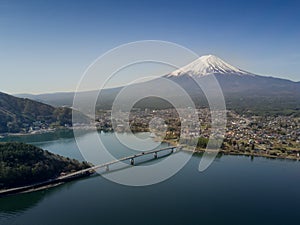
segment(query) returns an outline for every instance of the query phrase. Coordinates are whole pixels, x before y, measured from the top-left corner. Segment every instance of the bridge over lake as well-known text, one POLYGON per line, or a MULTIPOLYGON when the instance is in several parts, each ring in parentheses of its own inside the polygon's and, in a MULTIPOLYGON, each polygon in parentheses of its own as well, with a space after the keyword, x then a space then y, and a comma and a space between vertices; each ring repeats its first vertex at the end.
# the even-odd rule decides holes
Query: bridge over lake
POLYGON ((81 176, 87 173, 91 174, 94 173, 95 173, 95 171, 101 168, 105 168, 107 172, 108 170, 109 172, 109 166, 120 162, 129 161, 132 166, 134 166, 135 160, 136 158, 147 155, 153 154, 153 158, 155 159, 158 158, 158 153, 161 152, 166 151, 170 151, 170 154, 176 151, 177 151, 181 150, 182 146, 169 146, 169 147, 158 149, 151 150, 147 151, 144 151, 140 153, 128 156, 118 159, 105 163, 98 165, 72 173, 62 176, 61 176, 56 179, 60 180, 64 180, 71 179, 74 177, 81 176))
POLYGON ((165 151, 170 151, 169 153, 171 154, 182 149, 182 146, 169 146, 169 147, 147 151, 128 156, 118 159, 109 162, 94 166, 78 171, 52 179, 45 181, 25 186, 21 187, 13 188, 4 190, 0 190, 0 197, 3 197, 8 195, 22 193, 35 191, 45 189, 62 184, 66 182, 90 175, 95 173, 97 169, 104 168, 108 171, 110 166, 117 163, 127 161, 133 166, 135 165, 135 159, 142 156, 149 155, 153 154, 153 158, 156 159, 159 157, 157 153, 165 151))

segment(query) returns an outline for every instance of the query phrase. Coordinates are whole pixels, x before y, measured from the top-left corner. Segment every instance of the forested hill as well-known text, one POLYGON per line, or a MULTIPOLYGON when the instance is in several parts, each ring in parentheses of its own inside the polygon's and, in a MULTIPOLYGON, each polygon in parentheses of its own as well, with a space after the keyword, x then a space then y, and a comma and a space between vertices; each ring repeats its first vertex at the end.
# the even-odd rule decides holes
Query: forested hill
POLYGON ((44 128, 48 128, 51 126, 60 126, 71 125, 72 121, 72 110, 68 108, 56 108, 52 106, 46 104, 23 98, 16 97, 0 92, 0 133, 11 133, 26 132, 30 129, 34 129, 35 126, 37 129, 44 128))
POLYGON ((32 145, 21 143, 0 143, 0 189, 15 187, 32 184, 38 182, 45 181, 49 179, 54 178, 58 176, 63 172, 69 172, 84 169, 89 167, 89 164, 84 162, 80 163, 80 162, 76 160, 63 157, 43 150, 32 145))

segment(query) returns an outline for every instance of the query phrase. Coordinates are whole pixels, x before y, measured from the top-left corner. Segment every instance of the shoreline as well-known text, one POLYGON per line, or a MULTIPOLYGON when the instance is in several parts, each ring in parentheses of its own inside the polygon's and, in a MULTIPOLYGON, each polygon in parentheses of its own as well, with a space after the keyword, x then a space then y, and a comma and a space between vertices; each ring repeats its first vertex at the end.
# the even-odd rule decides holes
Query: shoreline
MULTIPOLYGON (((29 193, 37 191, 44 190, 61 185, 65 183, 85 177, 92 175, 95 172, 90 172, 88 173, 79 175, 71 178, 63 179, 62 180, 60 176, 53 179, 48 179, 50 180, 45 181, 24 186, 0 190, 0 198, 12 195, 15 195, 25 193, 29 193)), ((253 152, 248 152, 229 150, 220 150, 216 153, 220 154, 236 156, 259 157, 267 158, 270 159, 291 160, 295 161, 299 161, 300 159, 297 155, 273 155, 261 153, 253 152)), ((198 148, 194 150, 190 148, 187 144, 181 149, 186 152, 199 153, 210 152, 209 150, 198 148)), ((179 145, 177 139, 172 139, 160 141, 158 137, 152 139, 156 142, 166 143, 173 147, 179 145)), ((35 134, 25 134, 28 135, 37 135, 35 134)), ((210 151, 215 153, 217 151, 210 151)), ((54 130, 56 131, 60 129, 54 130)), ((69 129, 71 128, 66 128, 69 129)))
POLYGON ((51 179, 37 183, 31 184, 29 185, 0 190, 0 198, 6 197, 8 196, 20 194, 25 193, 29 193, 37 191, 44 190, 58 186, 74 180, 75 180, 90 176, 90 175, 94 174, 94 170, 93 172, 89 172, 75 176, 70 178, 62 178, 61 176, 54 178, 56 179, 51 179))
MULTIPOLYGON (((61 131, 71 131, 78 130, 87 131, 94 130, 94 128, 88 127, 79 127, 73 126, 75 127, 67 127, 51 128, 43 130, 35 131, 37 132, 25 133, 21 132, 17 133, 0 133, 0 140, 4 138, 11 137, 16 137, 33 136, 38 135, 49 134, 61 131)), ((109 131, 105 131, 106 133, 111 132, 109 131)), ((99 132, 102 130, 96 130, 99 132)))
MULTIPOLYGON (((231 150, 221 150, 223 149, 219 150, 216 152, 226 155, 241 156, 258 157, 262 157, 272 159, 283 159, 288 160, 299 161, 300 159, 300 157, 291 155, 283 156, 278 156, 274 155, 266 154, 251 152, 244 152, 240 151, 238 152, 234 152, 231 150)), ((200 153, 209 152, 209 150, 197 148, 194 150, 187 148, 190 146, 186 146, 182 148, 183 151, 196 153, 200 153)), ((167 143, 171 145, 171 146, 175 146, 178 144, 177 141, 173 140, 163 140, 163 143, 167 143)), ((214 152, 216 151, 212 151, 210 152, 214 152)))
POLYGON ((74 128, 70 127, 65 127, 61 128, 52 128, 36 131, 37 132, 25 133, 20 132, 18 133, 0 133, 0 138, 13 137, 18 137, 39 135, 44 134, 53 133, 60 130, 71 130, 74 128))
MULTIPOLYGON (((217 152, 227 155, 237 155, 244 156, 263 157, 273 159, 286 159, 299 161, 300 160, 300 156, 290 155, 282 156, 284 155, 274 155, 262 153, 249 152, 226 150, 221 149, 217 152)), ((2 138, 9 137, 14 137, 31 136, 43 134, 52 133, 62 130, 69 130, 78 129, 87 130, 86 128, 82 127, 65 127, 61 128, 57 128, 53 129, 45 130, 41 132, 33 133, 25 133, 5 134, 0 134, 0 143, 2 138)), ((168 143, 169 145, 176 146, 178 141, 176 139, 162 140, 161 140, 157 137, 152 138, 155 142, 168 143)), ((197 148, 194 150, 188 149, 189 146, 185 146, 184 151, 186 151, 198 153, 202 153, 206 151, 206 149, 201 149, 197 148)), ((139 133, 141 132, 136 132, 139 133)), ((299 152, 300 154, 300 149, 299 152)))

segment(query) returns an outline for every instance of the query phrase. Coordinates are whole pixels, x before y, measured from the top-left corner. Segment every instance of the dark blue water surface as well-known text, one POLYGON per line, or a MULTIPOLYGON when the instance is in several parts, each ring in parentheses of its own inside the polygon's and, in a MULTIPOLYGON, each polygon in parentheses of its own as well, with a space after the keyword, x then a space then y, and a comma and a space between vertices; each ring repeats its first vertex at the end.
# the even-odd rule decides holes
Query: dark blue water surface
MULTIPOLYGON (((300 163, 296 161, 267 159, 263 158, 254 158, 239 156, 219 156, 205 172, 199 173, 198 168, 201 154, 194 154, 188 164, 174 176, 159 184, 143 187, 132 187, 116 184, 100 176, 95 176, 71 182, 48 190, 8 197, 0 199, 0 225, 68 225, 80 225, 84 224, 93 225, 147 224, 151 225, 158 224, 166 225, 219 224, 285 224, 299 224, 300 198, 300 163)), ((83 160, 72 135, 64 134, 58 139, 44 136, 36 137, 25 137, 14 140, 16 141, 25 141, 62 155, 83 160)), ((99 134, 106 143, 121 149, 112 134, 99 134)), ((82 134, 81 141, 89 141, 91 133, 82 134)))

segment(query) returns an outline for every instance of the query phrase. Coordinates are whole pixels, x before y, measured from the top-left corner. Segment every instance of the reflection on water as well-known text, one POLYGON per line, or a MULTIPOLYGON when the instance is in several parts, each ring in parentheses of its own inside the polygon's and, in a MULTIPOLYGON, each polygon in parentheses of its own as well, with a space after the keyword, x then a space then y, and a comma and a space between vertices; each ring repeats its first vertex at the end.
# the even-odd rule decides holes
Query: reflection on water
MULTIPOLYGON (((3 142, 23 142, 33 144, 39 147, 54 153, 80 160, 84 160, 76 144, 73 132, 67 129, 68 130, 59 130, 55 132, 33 135, 11 136, 0 139, 3 142)), ((75 183, 80 180, 77 180, 48 189, 35 192, 9 196, 0 199, 0 219, 8 218, 13 215, 15 216, 35 206, 45 198, 58 193, 62 190, 68 189, 75 183)), ((109 149, 113 149, 112 154, 118 158, 133 154, 135 153, 135 151, 125 148, 119 143, 113 133, 99 133, 99 136, 105 145, 110 145, 109 149)), ((169 153, 160 153, 160 159, 156 160, 150 155, 146 155, 136 159, 134 164, 137 166, 142 165, 146 165, 155 161, 158 162, 169 155, 169 153)), ((88 144, 93 140, 91 137, 92 133, 88 131, 82 131, 81 136, 79 136, 79 140, 86 142, 88 144)), ((120 168, 116 165, 110 167, 110 171, 97 171, 102 174, 106 174, 115 172, 119 170, 126 169, 124 166, 120 168)), ((148 133, 138 133, 139 138, 144 138, 148 133)), ((121 134, 127 136, 130 141, 131 137, 127 134, 121 134)), ((80 181, 91 178, 88 177, 86 178, 81 178, 80 181)), ((128 168, 132 166, 128 161, 128 168)), ((168 144, 162 144, 162 146, 166 146, 168 144)), ((92 176, 96 177, 97 175, 92 176)))
POLYGON ((32 208, 37 207, 40 202, 47 198, 51 197, 51 195, 54 195, 58 193, 62 190, 71 186, 73 182, 69 182, 71 183, 67 183, 62 186, 57 186, 53 188, 48 189, 30 193, 19 194, 19 195, 8 196, 0 199, 0 224, 7 225, 9 224, 16 218, 32 208))
MULTIPOLYGON (((145 187, 129 187, 116 184, 105 179, 101 176, 94 176, 69 183, 48 190, 8 197, 0 199, 0 225, 66 225, 70 224, 75 225, 87 224, 91 225, 106 224, 116 225, 123 224, 133 225, 148 224, 170 224, 175 225, 190 224, 241 224, 245 225, 260 224, 298 224, 298 218, 300 206, 300 178, 299 174, 300 168, 299 162, 287 160, 274 160, 263 158, 253 158, 245 156, 231 156, 219 154, 217 158, 205 173, 197 171, 202 153, 196 153, 191 159, 187 165, 174 176, 167 180, 156 185, 145 187)), ((66 156, 78 158, 82 157, 73 138, 42 142, 37 140, 36 144, 56 153, 61 153, 66 156)), ((111 145, 122 151, 118 143, 113 142, 113 134, 101 134, 101 138, 111 145)), ((91 144, 90 134, 85 134, 80 141, 86 141, 91 144)))
MULTIPOLYGON (((12 213, 21 212, 33 207, 36 205, 46 197, 56 193, 60 191, 61 189, 66 187, 58 186, 57 187, 35 192, 29 193, 20 194, 18 195, 8 196, 1 199, 0 211, 6 213, 10 214, 12 213)), ((73 183, 68 183, 64 185, 70 185, 73 183)))

